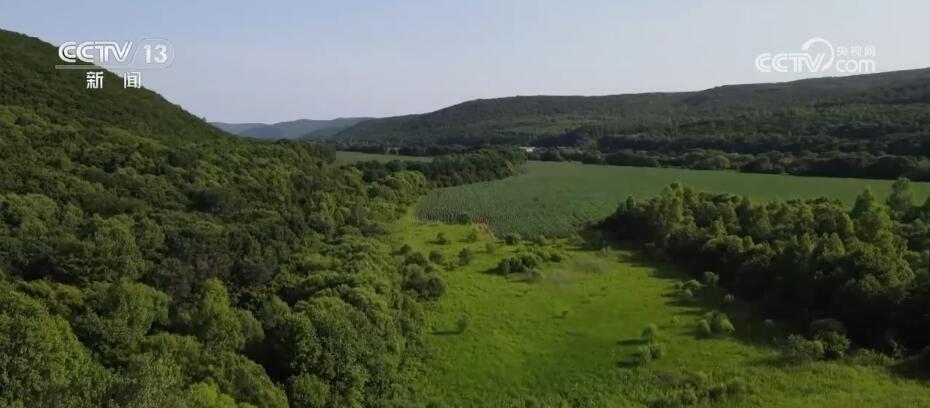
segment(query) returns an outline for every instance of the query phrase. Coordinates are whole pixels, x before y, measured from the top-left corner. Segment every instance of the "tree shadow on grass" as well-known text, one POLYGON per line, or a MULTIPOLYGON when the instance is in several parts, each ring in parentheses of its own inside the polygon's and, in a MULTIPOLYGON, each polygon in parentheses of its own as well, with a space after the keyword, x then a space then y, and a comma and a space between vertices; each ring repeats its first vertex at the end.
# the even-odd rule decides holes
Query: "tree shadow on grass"
POLYGON ((644 345, 648 343, 648 341, 644 339, 640 338, 632 338, 630 339, 623 340, 619 340, 615 343, 618 345, 625 346, 644 345))
POLYGON ((458 335, 463 334, 463 332, 459 330, 455 329, 442 329, 440 330, 435 330, 431 332, 432 335, 441 336, 445 336, 458 335))
POLYGON ((925 369, 921 369, 918 357, 914 356, 895 363, 887 367, 888 371, 899 376, 910 379, 924 381, 930 381, 930 373, 925 369))
POLYGON ((632 359, 626 360, 617 361, 616 366, 619 368, 624 368, 629 369, 636 368, 641 366, 639 362, 631 358, 632 359))

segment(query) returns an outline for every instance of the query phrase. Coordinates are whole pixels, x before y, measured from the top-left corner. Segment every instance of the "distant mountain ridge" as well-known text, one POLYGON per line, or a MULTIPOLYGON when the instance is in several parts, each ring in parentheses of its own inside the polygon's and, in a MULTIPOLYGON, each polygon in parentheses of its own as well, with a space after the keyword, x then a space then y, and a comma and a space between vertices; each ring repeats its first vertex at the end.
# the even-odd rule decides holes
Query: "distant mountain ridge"
MULTIPOLYGON (((778 83, 767 83, 721 86, 694 92, 648 93, 599 96, 520 96, 469 101, 425 114, 391 117, 367 121, 338 132, 334 137, 345 142, 386 140, 404 142, 455 143, 531 143, 541 139, 568 135, 579 129, 601 128, 616 134, 662 134, 674 137, 709 121, 717 121, 729 124, 786 110, 805 109, 815 111, 830 109, 852 109, 858 106, 870 106, 900 111, 905 108, 924 111, 930 101, 930 68, 852 76, 817 78, 778 83)), ((760 128, 761 132, 789 133, 789 128, 760 128)), ((811 119, 809 129, 819 126, 811 119)))
POLYGON ((302 119, 271 124, 259 123, 233 123, 211 122, 211 124, 223 130, 237 135, 259 139, 288 139, 309 138, 313 139, 331 136, 349 127, 370 119, 366 117, 359 117, 355 118, 338 118, 330 120, 320 120, 302 119))

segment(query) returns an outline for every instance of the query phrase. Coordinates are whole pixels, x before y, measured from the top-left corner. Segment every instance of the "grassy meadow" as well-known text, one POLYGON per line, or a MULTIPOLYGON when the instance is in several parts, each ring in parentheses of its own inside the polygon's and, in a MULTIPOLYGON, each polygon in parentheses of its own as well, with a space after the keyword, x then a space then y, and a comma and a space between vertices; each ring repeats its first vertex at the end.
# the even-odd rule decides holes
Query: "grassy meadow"
MULTIPOLYGON (((498 235, 512 232, 532 236, 539 234, 550 236, 564 236, 578 230, 587 223, 602 219, 613 212, 619 203, 630 195, 645 198, 656 195, 666 186, 677 181, 701 191, 747 195, 756 200, 829 197, 851 204, 857 195, 868 187, 883 197, 889 192, 892 181, 857 179, 806 177, 741 173, 729 171, 704 171, 680 169, 586 165, 566 162, 529 162, 521 175, 501 180, 459 186, 431 191, 417 208, 417 216, 423 219, 449 222, 461 219, 462 213, 471 221, 486 224, 498 235)), ((913 183, 912 187, 916 199, 922 202, 930 193, 930 183, 913 183)))
POLYGON ((394 227, 395 246, 405 242, 420 252, 440 251, 450 260, 465 246, 476 254, 473 263, 440 272, 447 289, 440 301, 427 307, 426 358, 410 370, 411 383, 404 406, 467 407, 595 407, 658 406, 664 396, 680 394, 687 384, 731 384, 729 397, 698 401, 695 406, 766 407, 930 406, 930 389, 920 380, 897 374, 894 364, 887 362, 821 362, 797 365, 782 363, 772 342, 760 338, 758 319, 744 312, 727 309, 737 330, 735 335, 698 338, 695 334, 695 322, 717 304, 720 294, 708 291, 703 300, 682 303, 673 296, 673 285, 681 279, 672 266, 645 261, 626 250, 593 250, 574 247, 565 240, 547 245, 560 247, 568 257, 542 267, 542 279, 533 283, 489 273, 500 260, 531 244, 509 246, 482 232, 477 243, 464 240, 473 227, 417 221, 411 213, 394 227), (647 342, 641 339, 642 329, 652 323, 659 327, 658 341, 665 346, 665 356, 644 365, 636 362, 637 350, 647 342), (452 241, 444 246, 434 241, 441 231, 452 241), (496 249, 490 253, 484 248, 491 241, 496 249), (459 330, 462 319, 468 323, 464 330, 459 330))

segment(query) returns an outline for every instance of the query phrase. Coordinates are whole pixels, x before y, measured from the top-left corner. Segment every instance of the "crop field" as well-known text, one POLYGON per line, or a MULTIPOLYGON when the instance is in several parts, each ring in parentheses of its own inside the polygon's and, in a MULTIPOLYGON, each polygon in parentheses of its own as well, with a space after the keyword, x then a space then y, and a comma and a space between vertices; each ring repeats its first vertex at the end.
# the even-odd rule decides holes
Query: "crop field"
MULTIPOLYGON (((528 162, 524 174, 501 180, 453 187, 432 191, 417 205, 416 214, 421 219, 448 222, 473 222, 487 224, 496 234, 517 233, 527 235, 564 236, 573 233, 588 223, 601 219, 612 213, 620 202, 630 196, 645 198, 653 196, 666 186, 677 181, 701 191, 741 194, 760 200, 827 197, 838 199, 849 205, 867 186, 882 197, 889 192, 892 181, 857 179, 807 177, 740 173, 725 171, 704 171, 679 169, 600 166, 561 162, 528 162)), ((930 193, 930 183, 913 183, 912 188, 916 199, 922 202, 930 193)))
POLYGON ((738 304, 723 309, 732 317, 737 333, 703 338, 695 335, 695 322, 718 305, 709 300, 683 302, 674 297, 673 285, 681 280, 673 266, 646 261, 628 250, 580 250, 563 241, 546 244, 563 248, 567 255, 563 261, 544 265, 540 281, 526 282, 488 273, 498 262, 528 244, 507 245, 484 233, 475 243, 465 239, 472 227, 418 221, 410 214, 394 228, 395 245, 406 243, 424 254, 436 250, 449 259, 466 247, 476 254, 471 264, 440 272, 447 288, 441 300, 426 307, 426 358, 408 369, 409 381, 402 407, 635 407, 656 406, 658 400, 690 386, 726 385, 715 400, 702 399, 693 406, 754 407, 843 407, 854 406, 889 407, 930 406, 930 390, 922 380, 897 373, 896 363, 865 358, 839 362, 783 363, 778 348, 768 340, 759 339, 757 319, 738 304), (641 331, 651 323, 658 327, 657 340, 665 346, 664 356, 645 364, 636 361, 637 351, 646 344, 641 331), (442 246, 434 240, 441 231, 450 241, 442 246), (487 242, 497 246, 493 253, 485 250, 487 242), (468 326, 457 326, 464 319, 468 326))

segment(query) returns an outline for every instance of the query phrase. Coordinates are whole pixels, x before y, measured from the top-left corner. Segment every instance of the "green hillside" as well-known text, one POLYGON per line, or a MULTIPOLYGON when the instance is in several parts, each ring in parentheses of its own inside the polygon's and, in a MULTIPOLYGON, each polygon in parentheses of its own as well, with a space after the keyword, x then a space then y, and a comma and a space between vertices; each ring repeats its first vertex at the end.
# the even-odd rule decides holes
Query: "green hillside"
POLYGON ((299 138, 318 139, 331 136, 349 127, 370 119, 371 118, 339 118, 330 120, 318 120, 302 119, 271 124, 257 123, 230 123, 214 122, 210 124, 228 132, 242 136, 259 139, 295 139, 299 138))
POLYGON ((698 92, 632 94, 608 96, 529 96, 470 101, 431 113, 373 120, 358 125, 337 134, 340 139, 419 139, 436 141, 461 139, 530 141, 545 136, 559 135, 585 125, 603 125, 633 131, 639 128, 643 130, 664 129, 673 120, 689 121, 699 117, 728 117, 764 109, 823 107, 862 104, 925 104, 930 102, 930 69, 923 69, 847 77, 812 79, 783 83, 722 86, 698 92))
MULTIPOLYGON (((529 144, 541 147, 574 147, 592 153, 594 157, 577 155, 574 159, 613 164, 611 158, 597 157, 626 149, 649 152, 648 157, 667 165, 691 167, 679 159, 689 149, 707 149, 732 154, 755 155, 772 152, 802 156, 810 153, 831 158, 850 153, 923 157, 930 153, 930 146, 927 142, 930 125, 930 68, 846 77, 811 79, 782 83, 722 86, 698 92, 634 94, 609 96, 528 96, 470 101, 431 113, 372 120, 356 125, 337 134, 334 140, 348 145, 379 140, 389 145, 506 143, 511 144, 529 144)), ((780 156, 765 159, 779 161, 780 156)))
POLYGON ((83 71, 53 69, 59 63, 56 48, 35 38, 0 30, 0 305, 0 407, 361 407, 384 403, 395 397, 402 363, 416 357, 422 287, 438 281, 428 273, 407 277, 382 243, 383 223, 394 219, 422 194, 426 182, 420 173, 397 172, 367 183, 357 169, 335 164, 332 151, 309 143, 256 141, 233 137, 190 114, 148 89, 124 89, 118 76, 106 72, 103 89, 87 90, 83 71))

